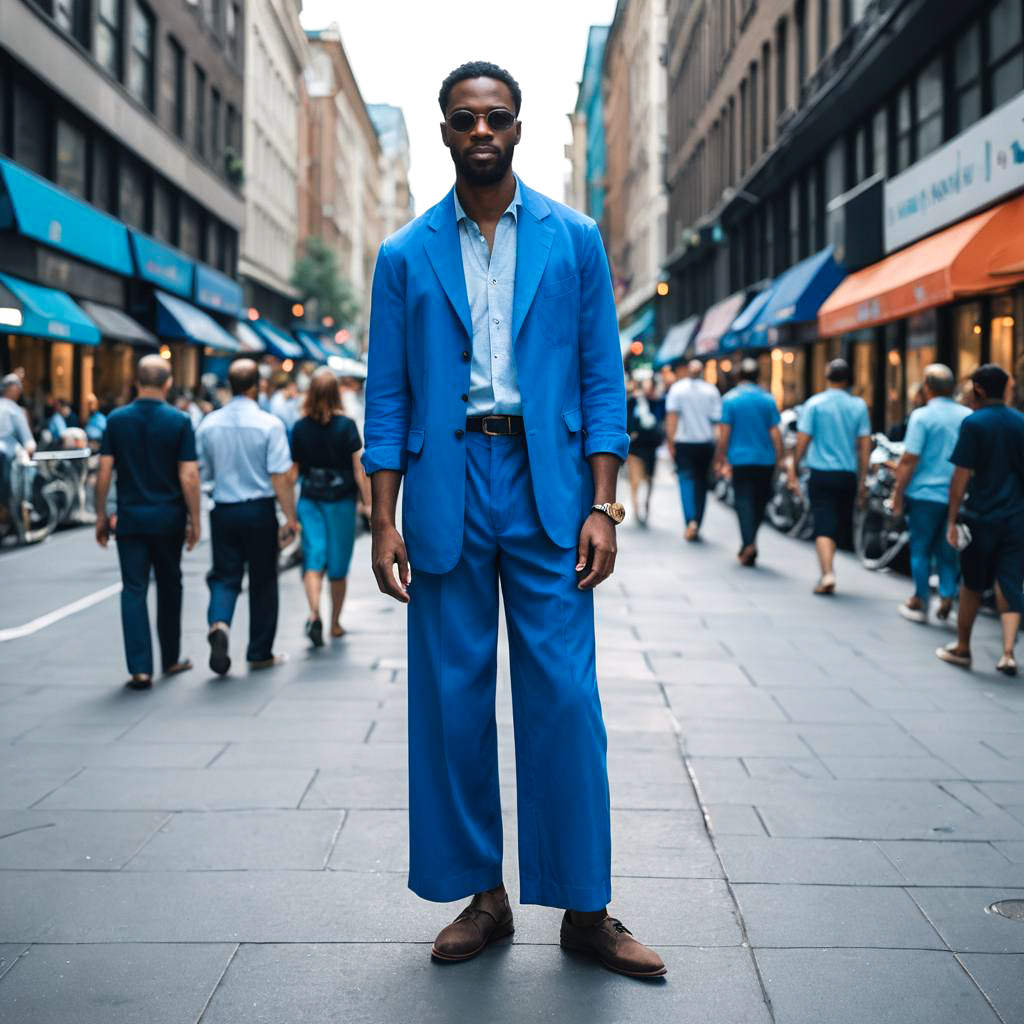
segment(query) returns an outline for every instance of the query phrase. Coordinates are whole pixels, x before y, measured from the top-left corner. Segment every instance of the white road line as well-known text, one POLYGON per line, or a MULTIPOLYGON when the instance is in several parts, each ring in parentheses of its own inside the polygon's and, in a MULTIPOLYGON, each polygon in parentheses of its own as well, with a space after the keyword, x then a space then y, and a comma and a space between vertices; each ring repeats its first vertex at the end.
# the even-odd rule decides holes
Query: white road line
POLYGON ((33 634, 63 619, 97 604, 122 591, 122 584, 118 582, 19 626, 0 630, 0 643, 22 638, 33 634))

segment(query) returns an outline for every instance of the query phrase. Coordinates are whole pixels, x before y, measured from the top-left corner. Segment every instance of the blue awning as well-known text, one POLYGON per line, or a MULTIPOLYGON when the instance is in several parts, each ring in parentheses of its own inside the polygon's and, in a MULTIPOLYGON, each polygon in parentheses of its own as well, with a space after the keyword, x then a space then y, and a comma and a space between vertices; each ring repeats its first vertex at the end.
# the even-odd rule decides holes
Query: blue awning
POLYGON ((8 332, 95 346, 100 344, 101 331, 70 297, 62 292, 27 282, 5 274, 0 274, 0 332, 8 332))
POLYGON ((755 344, 775 344, 779 339, 779 329, 786 326, 816 322, 819 308, 847 274, 835 261, 832 248, 828 247, 792 267, 776 279, 772 292, 762 311, 752 326, 755 344))
POLYGON ((655 327, 655 308, 649 307, 620 332, 620 350, 624 355, 634 341, 646 334, 652 333, 655 327))
POLYGON ((255 356, 264 354, 267 349, 265 343, 258 333, 245 321, 239 320, 234 327, 234 334, 239 342, 243 353, 255 356))
POLYGON ((193 262, 175 249, 135 230, 131 230, 130 234, 136 265, 137 276, 185 298, 192 298, 194 266, 193 262))
POLYGON ((306 351, 310 359, 322 363, 326 363, 330 354, 320 339, 309 331, 299 329, 292 332, 306 351))
POLYGON ((237 318, 242 315, 243 299, 243 290, 241 285, 230 277, 211 267, 200 263, 195 266, 194 283, 194 299, 197 305, 237 318))
POLYGON ((68 254, 103 267, 120 275, 132 276, 133 268, 126 227, 121 222, 8 160, 0 159, 0 181, 4 185, 0 197, 0 229, 11 229, 68 254))
POLYGON ((227 352, 238 352, 242 349, 237 340, 207 314, 181 299, 156 291, 157 323, 156 333, 162 338, 177 339, 227 352))
POLYGON ((699 316, 694 315, 670 328, 657 352, 655 360, 655 366, 660 367, 679 361, 685 357, 687 349, 696 332, 700 320, 699 316))
POLYGON ((263 340, 266 345, 268 353, 282 360, 288 359, 301 361, 307 358, 304 348, 297 343, 289 334, 266 319, 257 319, 249 324, 263 340))
POLYGON ((721 344, 721 350, 726 351, 740 349, 752 344, 751 328, 764 309, 773 294, 774 282, 755 296, 739 314, 732 323, 728 331, 723 338, 721 344))

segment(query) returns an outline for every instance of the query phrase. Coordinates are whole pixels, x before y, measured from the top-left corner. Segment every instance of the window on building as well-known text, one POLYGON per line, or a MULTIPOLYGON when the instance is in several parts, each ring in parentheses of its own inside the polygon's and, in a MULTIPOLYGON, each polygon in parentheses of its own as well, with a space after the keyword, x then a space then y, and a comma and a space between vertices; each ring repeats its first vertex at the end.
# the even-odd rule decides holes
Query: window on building
POLYGON ((741 177, 746 171, 748 151, 748 82, 744 79, 740 85, 740 95, 739 152, 739 173, 741 177))
POLYGON ((788 68, 787 63, 787 47, 788 43, 787 36, 787 21, 783 19, 778 22, 776 29, 776 108, 779 116, 788 108, 787 81, 788 68))
POLYGON ((907 85, 900 89, 896 99, 895 138, 895 159, 894 172, 899 173, 909 167, 913 160, 913 124, 911 87, 907 85))
POLYGON ((197 64, 195 68, 194 127, 194 148, 201 157, 206 155, 206 135, 207 131, 206 118, 206 74, 197 64))
POLYGON ((846 156, 844 140, 841 136, 831 145, 826 154, 825 161, 825 178, 824 182, 825 190, 824 200, 826 204, 846 191, 846 156))
POLYGON ((179 206, 179 248, 186 254, 196 259, 200 258, 199 247, 199 225, 198 212, 194 202, 182 196, 179 206))
POLYGON ((760 119, 758 115, 758 106, 759 90, 758 77, 759 69, 757 63, 751 63, 749 70, 749 79, 750 83, 749 96, 750 142, 750 161, 752 165, 758 157, 759 147, 760 119))
POLYGON ((958 133, 975 123, 982 116, 981 51, 981 32, 979 23, 975 23, 957 38, 954 48, 953 61, 953 113, 954 131, 958 133))
POLYGON ((183 138, 185 133, 185 60, 183 48, 179 42, 172 37, 168 37, 166 68, 164 77, 165 83, 165 102, 169 127, 179 138, 183 138))
POLYGON ((133 0, 131 24, 131 45, 129 54, 128 83, 129 90, 138 101, 151 110, 155 108, 154 97, 154 55, 155 25, 153 15, 147 7, 138 0, 133 0))
POLYGON ((799 181, 794 181, 790 189, 788 208, 789 228, 789 243, 786 254, 786 267, 790 266, 799 260, 801 251, 801 229, 802 191, 799 181))
POLYGON ((1000 106, 1024 89, 1024 47, 1022 43, 1022 0, 1000 0, 991 9, 988 16, 988 62, 987 73, 990 95, 990 110, 1000 106))
POLYGON ((137 161, 122 152, 120 155, 118 171, 118 214, 123 221, 140 230, 146 230, 146 177, 144 169, 137 161))
POLYGON ((76 39, 84 46, 88 46, 88 8, 86 0, 54 0, 53 7, 53 17, 58 26, 76 39))
POLYGON ((762 50, 762 107, 761 150, 767 151, 771 142, 771 95, 770 72, 770 44, 764 43, 762 50))
POLYGON ((117 212, 114 200, 113 177, 113 161, 111 147, 105 139, 94 136, 92 142, 90 186, 89 187, 89 199, 97 207, 111 213, 117 212))
POLYGON ((241 151, 240 126, 240 119, 236 108, 229 102, 226 108, 226 145, 233 149, 236 155, 240 155, 241 151))
POLYGON ((871 125, 871 167, 872 173, 888 176, 889 172, 889 122, 887 109, 883 106, 873 114, 871 125))
POLYGON ((794 15, 796 39, 796 67, 798 96, 804 84, 807 74, 807 39, 806 6, 805 0, 798 0, 794 10, 794 15))
POLYGON ((97 13, 95 27, 95 55, 101 66, 115 79, 121 79, 122 57, 121 53, 123 13, 121 0, 97 0, 97 13))
POLYGON ((852 0, 841 0, 840 11, 842 32, 844 32, 850 28, 853 22, 853 5, 852 0))
POLYGON ((84 132, 78 127, 63 119, 57 121, 56 136, 55 182, 61 187, 82 198, 86 198, 86 140, 84 132))
POLYGON ((727 184, 733 184, 736 179, 736 155, 735 128, 736 114, 734 97, 730 97, 728 107, 727 152, 727 184))
POLYGON ((158 179, 154 179, 153 186, 153 204, 152 233, 155 237, 172 245, 177 243, 176 231, 177 227, 175 213, 175 194, 166 183, 158 179))
POLYGON ((830 0, 819 0, 818 7, 818 56, 819 62, 823 62, 827 56, 829 51, 829 24, 830 0))
POLYGON ((19 83, 14 93, 13 116, 13 157, 19 163, 41 175, 46 175, 48 171, 47 162, 49 119, 49 113, 46 104, 39 94, 19 83))
POLYGON ((943 75, 941 58, 936 58, 919 73, 916 80, 916 144, 915 159, 921 159, 939 147, 943 140, 943 75))
POLYGON ((239 4, 235 2, 229 2, 226 7, 226 23, 225 27, 229 53, 237 59, 240 55, 240 43, 241 13, 239 4))
POLYGON ((211 144, 210 155, 215 164, 219 165, 221 163, 224 145, 222 133, 222 102, 220 92, 214 87, 211 91, 210 119, 211 125, 211 144))

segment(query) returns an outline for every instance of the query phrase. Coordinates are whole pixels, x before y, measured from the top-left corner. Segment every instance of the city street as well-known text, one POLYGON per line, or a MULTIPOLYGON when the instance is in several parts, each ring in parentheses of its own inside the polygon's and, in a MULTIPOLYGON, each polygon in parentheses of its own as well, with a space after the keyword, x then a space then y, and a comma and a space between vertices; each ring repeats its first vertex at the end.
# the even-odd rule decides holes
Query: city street
MULTIPOLYGON (((558 947, 559 910, 518 906, 511 715, 506 666, 498 685, 508 875, 517 928, 515 936, 464 966, 432 964, 429 943, 459 907, 424 903, 406 889, 405 663, 404 612, 375 593, 365 536, 357 543, 345 640, 312 653, 301 634, 305 612, 298 572, 284 576, 279 646, 291 659, 275 671, 216 679, 205 668, 206 539, 186 560, 185 648, 198 667, 145 693, 125 691, 114 556, 82 529, 1 557, 0 680, 0 1018, 7 1024, 318 1024, 324 1022, 594 1021, 692 1024, 971 1024, 1024 1021, 1024 903, 1011 918, 987 910, 998 901, 1024 901, 1024 682, 996 675, 997 626, 989 617, 979 624, 973 674, 941 665, 931 653, 948 632, 904 623, 895 611, 909 584, 840 559, 838 596, 815 598, 813 548, 764 529, 757 571, 736 567, 736 528, 729 510, 712 503, 704 544, 683 545, 674 480, 663 463, 650 530, 622 526, 618 569, 598 598, 601 691, 609 734, 613 830, 613 914, 665 956, 668 980, 646 984, 612 974, 558 947), (61 619, 49 614, 91 595, 98 599, 61 619)), ((236 621, 232 655, 243 664, 244 613, 236 621)))

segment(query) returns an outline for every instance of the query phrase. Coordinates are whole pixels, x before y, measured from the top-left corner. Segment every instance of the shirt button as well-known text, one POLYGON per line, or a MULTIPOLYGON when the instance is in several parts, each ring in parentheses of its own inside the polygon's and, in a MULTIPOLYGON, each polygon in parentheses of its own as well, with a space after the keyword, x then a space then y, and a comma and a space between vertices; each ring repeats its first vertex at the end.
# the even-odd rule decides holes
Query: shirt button
POLYGON ((493 321, 495 325, 500 325, 500 319, 496 318, 493 321))
POLYGON ((496 286, 497 282, 496 278, 491 280, 491 285, 494 286, 496 286))
POLYGON ((462 353, 462 357, 463 361, 469 361, 471 357, 469 351, 463 351, 462 353))
POLYGON ((456 429, 455 434, 455 439, 462 439, 464 436, 464 431, 461 429, 456 429))

